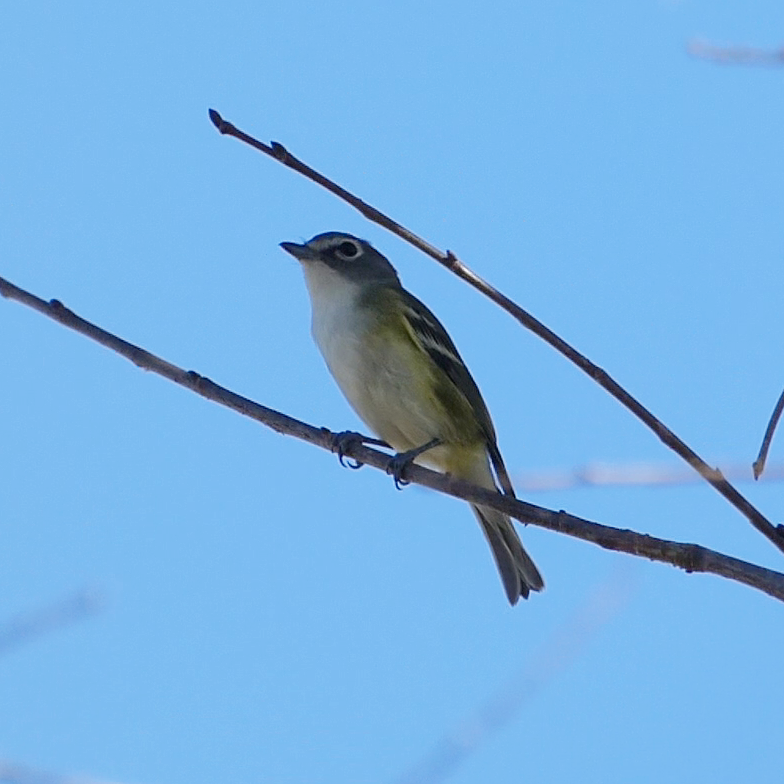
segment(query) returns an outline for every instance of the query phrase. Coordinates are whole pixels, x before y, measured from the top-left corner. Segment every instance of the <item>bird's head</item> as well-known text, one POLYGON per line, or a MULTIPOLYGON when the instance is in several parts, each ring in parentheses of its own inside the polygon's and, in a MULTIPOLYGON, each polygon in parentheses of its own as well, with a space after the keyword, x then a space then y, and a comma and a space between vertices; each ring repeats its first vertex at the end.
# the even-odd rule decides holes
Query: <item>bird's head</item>
POLYGON ((315 236, 304 244, 285 242, 280 243, 281 247, 297 259, 306 269, 310 265, 324 265, 346 279, 358 283, 390 283, 399 285, 399 279, 392 264, 368 242, 349 234, 337 232, 327 232, 315 236))

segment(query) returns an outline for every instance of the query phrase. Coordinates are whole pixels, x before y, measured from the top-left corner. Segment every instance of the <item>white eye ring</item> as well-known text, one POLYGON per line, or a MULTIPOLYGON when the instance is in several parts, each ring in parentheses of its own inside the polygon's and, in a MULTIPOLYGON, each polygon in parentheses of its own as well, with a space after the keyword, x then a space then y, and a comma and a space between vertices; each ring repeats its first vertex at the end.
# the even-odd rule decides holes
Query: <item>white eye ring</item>
POLYGON ((353 242, 349 240, 345 240, 338 245, 335 250, 336 254, 340 257, 347 260, 356 258, 360 253, 359 247, 353 242))

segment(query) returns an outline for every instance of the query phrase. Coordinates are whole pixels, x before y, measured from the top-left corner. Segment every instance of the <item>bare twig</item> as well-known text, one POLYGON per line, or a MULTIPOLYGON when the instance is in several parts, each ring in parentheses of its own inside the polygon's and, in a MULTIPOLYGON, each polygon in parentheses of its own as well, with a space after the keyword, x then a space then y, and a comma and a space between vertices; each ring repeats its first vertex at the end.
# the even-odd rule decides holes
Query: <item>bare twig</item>
MULTIPOLYGON (((593 462, 573 469, 518 473, 514 477, 515 484, 521 492, 543 492, 578 487, 667 487, 701 482, 703 478, 682 464, 671 465, 652 463, 636 463, 616 464, 593 462)), ((737 481, 751 481, 755 478, 748 464, 729 464, 721 468, 724 476, 737 481)), ((784 480, 784 464, 779 463, 768 467, 764 480, 770 482, 784 480)))
MULTIPOLYGON (((605 548, 672 564, 689 572, 708 572, 740 582, 784 601, 784 574, 730 557, 695 544, 673 542, 626 530, 622 530, 533 505, 412 464, 406 471, 407 480, 461 499, 497 509, 518 520, 591 542, 605 548)), ((0 277, 0 295, 20 302, 113 350, 143 369, 152 371, 208 399, 221 404, 255 420, 282 434, 291 435, 332 452, 335 434, 325 428, 317 428, 254 402, 218 385, 194 371, 186 371, 126 341, 79 317, 57 300, 45 301, 0 277)), ((365 464, 390 472, 390 456, 357 443, 349 443, 344 450, 345 455, 365 464)))
POLYGON ((266 145, 224 120, 217 111, 209 109, 209 117, 221 134, 233 136, 275 159, 325 188, 358 210, 364 216, 405 240, 437 261, 484 294, 575 364, 649 427, 661 441, 681 457, 748 519, 750 523, 778 548, 784 552, 784 531, 778 529, 716 469, 711 467, 646 408, 604 371, 567 343, 534 317, 474 273, 450 251, 444 253, 395 221, 300 161, 277 142, 266 145))
POLYGON ((616 571, 612 576, 596 587, 570 618, 553 632, 548 639, 524 664, 516 674, 509 679, 465 720, 438 741, 420 762, 396 780, 398 784, 435 784, 446 780, 470 754, 474 753, 480 745, 505 727, 518 715, 524 704, 577 658, 591 640, 622 608, 630 596, 632 585, 628 573, 616 571))
POLYGON ((764 470, 771 441, 779 420, 784 409, 784 391, 783 391, 775 407, 765 432, 759 454, 752 466, 755 479, 759 479, 764 470))
POLYGON ((747 65, 778 66, 784 65, 784 48, 773 50, 766 50, 758 48, 742 46, 732 46, 728 47, 716 46, 699 39, 693 39, 687 43, 687 52, 695 57, 708 60, 722 64, 747 65))
POLYGON ((0 655, 30 640, 49 632, 72 624, 98 612, 103 606, 102 597, 93 590, 83 589, 56 603, 38 610, 19 615, 0 627, 0 655))

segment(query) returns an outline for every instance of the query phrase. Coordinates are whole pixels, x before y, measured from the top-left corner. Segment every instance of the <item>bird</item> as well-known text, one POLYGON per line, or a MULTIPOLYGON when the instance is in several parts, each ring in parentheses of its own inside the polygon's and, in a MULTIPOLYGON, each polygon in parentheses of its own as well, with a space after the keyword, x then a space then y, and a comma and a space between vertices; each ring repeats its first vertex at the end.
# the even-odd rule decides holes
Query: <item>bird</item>
MULTIPOLYGON (((334 231, 316 235, 305 243, 283 242, 279 245, 301 263, 312 306, 311 334, 329 370, 351 407, 376 436, 396 451, 396 481, 402 477, 402 469, 410 460, 489 489, 499 490, 493 472, 506 495, 515 494, 502 457, 488 409, 475 382, 448 333, 434 313, 403 287, 393 264, 367 241, 352 235, 334 231)), ((544 588, 544 580, 526 551, 508 515, 479 503, 470 505, 488 541, 510 605, 544 588)))

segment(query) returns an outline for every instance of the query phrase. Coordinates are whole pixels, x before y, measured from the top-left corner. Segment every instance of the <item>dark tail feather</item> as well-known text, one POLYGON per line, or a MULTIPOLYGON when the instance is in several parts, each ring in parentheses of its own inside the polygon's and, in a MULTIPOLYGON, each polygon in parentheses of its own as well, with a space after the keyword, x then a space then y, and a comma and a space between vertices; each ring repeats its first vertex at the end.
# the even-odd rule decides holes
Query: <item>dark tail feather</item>
POLYGON ((528 598, 530 591, 541 591, 544 587, 544 582, 535 564, 525 551, 509 517, 493 509, 472 505, 473 510, 481 525, 486 538, 489 543, 509 601, 512 605, 516 604, 520 596, 528 598))

